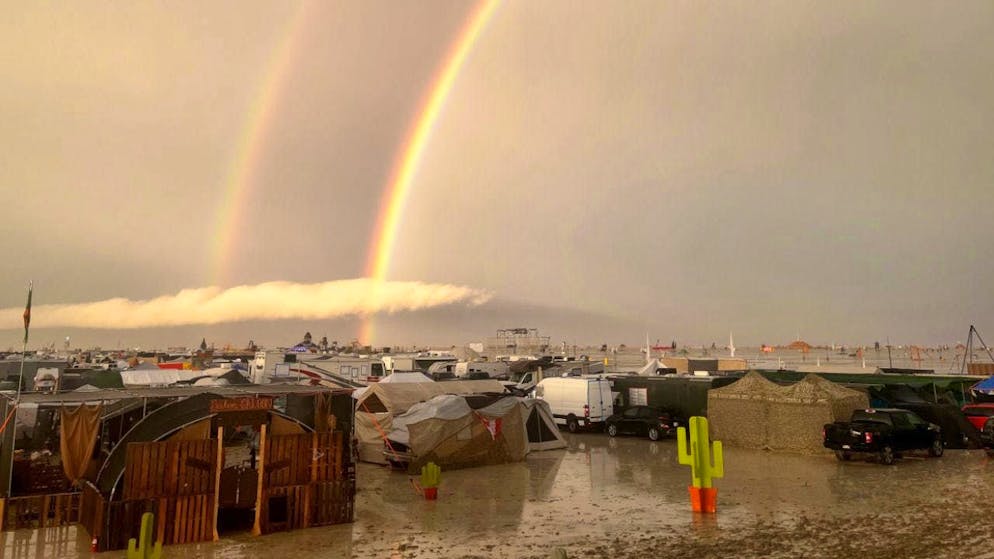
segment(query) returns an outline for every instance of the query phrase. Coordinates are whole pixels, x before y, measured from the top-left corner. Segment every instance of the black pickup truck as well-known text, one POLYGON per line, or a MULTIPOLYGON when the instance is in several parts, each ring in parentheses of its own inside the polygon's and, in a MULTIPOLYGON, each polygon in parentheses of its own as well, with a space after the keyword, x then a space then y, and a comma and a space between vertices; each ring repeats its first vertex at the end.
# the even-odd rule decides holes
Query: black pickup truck
POLYGON ((915 450, 927 450, 930 455, 937 457, 942 455, 944 448, 940 427, 926 421, 911 411, 891 408, 874 408, 876 409, 854 410, 850 422, 837 422, 825 425, 823 432, 823 443, 825 447, 834 450, 838 460, 849 460, 854 453, 875 454, 881 463, 891 465, 903 452, 915 450))

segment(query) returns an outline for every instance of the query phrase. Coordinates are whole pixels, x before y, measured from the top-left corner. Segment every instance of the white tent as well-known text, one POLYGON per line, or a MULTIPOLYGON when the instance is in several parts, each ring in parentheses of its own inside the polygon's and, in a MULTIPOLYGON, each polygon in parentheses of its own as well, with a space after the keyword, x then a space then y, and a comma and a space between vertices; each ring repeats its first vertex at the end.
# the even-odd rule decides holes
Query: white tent
POLYGON ((638 376, 657 376, 657 372, 662 366, 657 358, 653 358, 641 369, 637 373, 638 376))

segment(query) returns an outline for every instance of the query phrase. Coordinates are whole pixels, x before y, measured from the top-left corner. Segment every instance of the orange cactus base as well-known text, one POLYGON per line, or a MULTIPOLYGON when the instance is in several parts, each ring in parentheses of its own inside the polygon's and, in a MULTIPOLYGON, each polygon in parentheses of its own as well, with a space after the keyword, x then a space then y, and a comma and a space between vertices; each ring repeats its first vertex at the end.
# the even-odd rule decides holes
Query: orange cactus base
POLYGON ((717 488, 700 488, 692 486, 688 486, 691 504, 693 512, 716 513, 717 495, 717 488))

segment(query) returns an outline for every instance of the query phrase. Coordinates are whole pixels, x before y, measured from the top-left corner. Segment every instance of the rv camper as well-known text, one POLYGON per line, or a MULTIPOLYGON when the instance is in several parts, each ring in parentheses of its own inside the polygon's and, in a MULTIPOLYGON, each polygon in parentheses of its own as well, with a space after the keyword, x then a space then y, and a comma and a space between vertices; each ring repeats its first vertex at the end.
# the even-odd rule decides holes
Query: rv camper
POLYGON ((363 385, 380 380, 386 373, 385 365, 380 359, 364 357, 349 357, 318 354, 272 351, 261 351, 256 353, 252 378, 254 383, 280 382, 306 380, 310 380, 314 383, 324 382, 339 386, 363 385))

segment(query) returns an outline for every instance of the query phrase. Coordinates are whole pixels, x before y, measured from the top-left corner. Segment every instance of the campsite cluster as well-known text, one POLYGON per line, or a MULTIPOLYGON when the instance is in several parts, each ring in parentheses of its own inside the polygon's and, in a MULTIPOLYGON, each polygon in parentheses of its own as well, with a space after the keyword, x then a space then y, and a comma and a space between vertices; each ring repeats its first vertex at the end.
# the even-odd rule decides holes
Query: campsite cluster
MULTIPOLYGON (((529 532, 528 546, 505 556, 545 556, 551 544, 579 545, 595 556, 625 556, 634 541, 587 547, 592 535, 582 531, 568 538, 554 518, 579 514, 592 507, 631 516, 630 503, 603 494, 606 487, 621 485, 637 499, 647 496, 673 519, 686 518, 688 471, 678 464, 674 436, 697 415, 709 418, 710 438, 725 445, 726 476, 718 484, 720 517, 754 521, 748 510, 779 514, 781 491, 754 493, 746 486, 769 483, 773 471, 762 461, 809 461, 823 471, 834 450, 840 466, 862 455, 884 463, 908 457, 913 475, 931 477, 940 471, 913 458, 957 448, 956 464, 984 454, 970 450, 990 446, 990 407, 972 400, 985 398, 982 376, 937 374, 912 368, 795 366, 795 370, 755 367, 753 359, 705 357, 649 358, 631 350, 593 359, 576 356, 508 361, 461 358, 442 352, 384 356, 330 355, 302 346, 302 351, 259 351, 241 364, 212 362, 205 347, 196 357, 207 367, 199 370, 183 362, 129 363, 125 370, 58 367, 54 360, 34 363, 27 388, 15 407, 7 398, 1 411, 13 421, 0 448, 0 480, 9 475, 0 516, 8 529, 78 526, 94 550, 122 549, 138 533, 144 512, 155 514, 153 530, 164 544, 196 544, 233 538, 252 549, 239 534, 273 534, 321 525, 330 534, 348 524, 357 547, 413 557, 439 543, 414 543, 452 529, 460 511, 476 522, 506 524, 500 511, 513 510, 511 529, 523 530, 528 514, 540 514, 548 532, 529 532), (393 532, 375 524, 385 510, 405 521, 393 532), (438 525, 411 524, 409 518, 425 515, 438 525), (426 479, 416 475, 430 464, 441 468, 426 479), (494 510, 479 512, 472 507, 482 499, 494 510), (424 510, 427 495, 438 497, 438 504, 424 510)), ((859 469, 832 471, 831 504, 867 489, 859 469)), ((633 528, 598 515, 592 529, 628 533, 633 528)), ((707 532, 696 533, 701 545, 731 540, 728 533, 707 532)), ((823 483, 802 466, 796 477, 805 489, 823 483)), ((639 520, 649 525, 659 520, 652 515, 639 520)), ((803 524, 777 528, 805 531, 803 524)), ((475 556, 471 549, 451 556, 475 556)))

